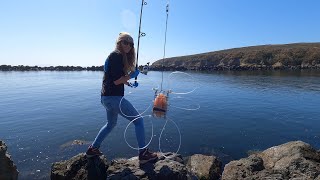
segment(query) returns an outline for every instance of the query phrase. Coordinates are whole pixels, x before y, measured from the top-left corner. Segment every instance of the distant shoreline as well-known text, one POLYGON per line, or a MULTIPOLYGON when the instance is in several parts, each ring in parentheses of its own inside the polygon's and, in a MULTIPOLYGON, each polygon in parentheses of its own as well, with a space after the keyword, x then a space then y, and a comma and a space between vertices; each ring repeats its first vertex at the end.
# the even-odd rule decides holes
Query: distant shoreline
POLYGON ((16 66, 6 65, 0 65, 0 71, 86 71, 103 71, 103 66, 93 66, 89 67, 73 66, 51 66, 47 67, 31 66, 20 65, 16 66))
MULTIPOLYGON (((177 67, 171 67, 151 66, 149 70, 154 71, 198 71, 202 72, 227 71, 257 71, 261 70, 265 71, 265 70, 269 71, 276 70, 298 70, 309 69, 320 70, 320 66, 299 66, 301 65, 295 66, 277 66, 255 65, 248 65, 250 64, 243 66, 210 66, 188 67, 179 66, 177 67)), ((89 67, 73 66, 53 66, 47 67, 31 66, 17 65, 19 66, 4 65, 0 65, 0 71, 103 71, 103 66, 93 66, 89 67)), ((138 67, 141 71, 142 67, 142 66, 138 67)))
MULTIPOLYGON (((294 44, 271 45, 251 46, 247 47, 237 48, 192 55, 167 58, 155 61, 148 69, 154 71, 205 71, 209 72, 220 71, 241 71, 264 70, 290 70, 313 69, 320 69, 320 43, 292 43, 294 44)), ((45 67, 21 65, 16 66, 6 65, 0 65, 0 71, 85 71, 103 71, 103 66, 93 66, 89 67, 73 66, 55 66, 45 67)), ((143 70, 144 65, 140 65, 138 69, 143 70)))

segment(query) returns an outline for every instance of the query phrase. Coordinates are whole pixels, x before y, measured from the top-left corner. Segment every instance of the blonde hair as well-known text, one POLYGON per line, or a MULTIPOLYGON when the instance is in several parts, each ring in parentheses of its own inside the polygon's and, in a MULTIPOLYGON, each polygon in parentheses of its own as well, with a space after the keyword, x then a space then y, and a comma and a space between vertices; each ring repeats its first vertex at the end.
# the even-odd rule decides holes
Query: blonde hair
POLYGON ((116 50, 117 50, 122 53, 123 59, 122 58, 123 62, 124 65, 123 70, 126 75, 130 73, 132 70, 133 72, 135 67, 136 61, 136 56, 135 49, 133 46, 128 53, 125 53, 121 45, 121 40, 126 40, 132 43, 133 45, 133 40, 129 33, 123 32, 121 32, 116 42, 116 50))

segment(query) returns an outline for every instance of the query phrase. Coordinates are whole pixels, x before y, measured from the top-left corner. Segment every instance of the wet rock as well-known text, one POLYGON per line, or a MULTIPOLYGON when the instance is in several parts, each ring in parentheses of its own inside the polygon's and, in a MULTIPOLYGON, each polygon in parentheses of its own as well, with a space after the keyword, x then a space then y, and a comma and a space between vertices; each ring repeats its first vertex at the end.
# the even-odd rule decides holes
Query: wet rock
POLYGON ((5 143, 4 142, 0 140, 0 179, 3 180, 14 180, 18 179, 18 173, 19 173, 16 166, 13 162, 11 158, 11 157, 7 151, 7 147, 5 143))
POLYGON ((64 148, 80 145, 88 145, 92 142, 88 141, 80 140, 72 140, 74 141, 70 141, 65 143, 60 146, 60 148, 64 149, 62 148, 64 148))
POLYGON ((296 141, 292 142, 289 142, 278 146, 272 147, 260 153, 254 154, 246 158, 241 159, 237 161, 233 161, 229 163, 225 166, 224 171, 222 175, 222 180, 245 179, 316 179, 320 180, 320 153, 318 152, 309 145, 301 141, 296 141))

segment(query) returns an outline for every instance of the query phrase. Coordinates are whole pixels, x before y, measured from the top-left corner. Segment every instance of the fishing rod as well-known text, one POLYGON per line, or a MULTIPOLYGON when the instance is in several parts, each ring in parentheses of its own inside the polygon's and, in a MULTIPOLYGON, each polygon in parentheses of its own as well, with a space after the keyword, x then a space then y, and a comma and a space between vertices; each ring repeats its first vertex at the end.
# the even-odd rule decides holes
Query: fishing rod
POLYGON ((165 57, 166 53, 166 47, 167 31, 168 20, 169 10, 169 2, 167 2, 166 9, 166 24, 165 33, 164 48, 163 56, 162 61, 162 73, 161 86, 160 91, 162 91, 163 80, 163 76, 164 62, 165 57))
MULTIPOLYGON (((181 145, 181 133, 179 128, 177 124, 171 119, 166 116, 168 103, 168 99, 169 93, 173 93, 170 89, 166 91, 162 90, 163 79, 164 67, 164 61, 166 54, 167 29, 168 22, 169 6, 169 0, 168 0, 166 7, 166 24, 165 33, 164 46, 162 64, 162 76, 161 87, 160 92, 157 88, 153 88, 155 91, 155 97, 153 103, 153 115, 146 115, 142 116, 147 110, 150 106, 142 113, 136 116, 132 116, 126 115, 122 112, 121 103, 124 98, 123 96, 120 102, 119 107, 121 112, 124 116, 129 117, 136 118, 129 122, 124 131, 123 136, 124 134, 124 139, 126 143, 129 147, 133 149, 140 150, 145 148, 149 146, 153 139, 154 135, 154 131, 153 122, 151 118, 155 117, 158 118, 165 118, 165 123, 161 130, 158 140, 159 151, 163 157, 167 158, 168 156, 163 153, 163 149, 161 147, 161 140, 163 139, 164 133, 169 121, 172 123, 177 130, 179 139, 178 147, 175 153, 179 152, 181 145), (130 125, 131 125, 136 121, 140 120, 141 118, 146 119, 144 118, 149 118, 151 123, 151 134, 150 139, 147 144, 143 147, 139 147, 137 148, 131 145, 127 140, 127 131, 130 125)), ((142 11, 143 7, 147 3, 142 0, 140 16, 139 32, 137 52, 137 61, 138 63, 139 42, 141 37, 145 36, 145 33, 141 33, 141 25, 142 11)), ((190 110, 196 110, 200 108, 200 106, 195 109, 190 109, 173 106, 179 109, 190 110)), ((187 94, 193 92, 194 90, 186 93, 174 93, 176 94, 187 94)), ((175 99, 180 98, 179 96, 175 99)), ((177 75, 177 73, 172 72, 177 75)), ((168 76, 170 77, 172 73, 168 76)), ((137 70, 137 65, 136 68, 137 70)))
MULTIPOLYGON (((138 70, 138 63, 139 53, 140 37, 144 37, 146 34, 142 32, 141 31, 141 24, 142 20, 143 6, 148 4, 147 3, 147 2, 144 1, 144 0, 140 1, 142 2, 141 4, 140 17, 139 28, 138 37, 137 52, 136 62, 136 66, 135 70, 138 70)), ((135 77, 135 84, 137 81, 137 77, 135 77)))

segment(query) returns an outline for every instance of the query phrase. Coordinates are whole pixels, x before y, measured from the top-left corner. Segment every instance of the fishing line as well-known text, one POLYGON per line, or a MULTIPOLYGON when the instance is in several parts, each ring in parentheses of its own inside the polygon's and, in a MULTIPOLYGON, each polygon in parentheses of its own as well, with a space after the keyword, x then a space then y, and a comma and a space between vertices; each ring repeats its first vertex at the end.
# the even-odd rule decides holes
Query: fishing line
MULTIPOLYGON (((147 110, 151 107, 151 103, 142 113, 139 113, 136 115, 129 115, 125 114, 122 110, 122 106, 121 106, 124 99, 125 99, 124 96, 123 96, 120 101, 119 104, 119 109, 122 115, 126 117, 136 117, 140 116, 146 112, 147 112, 147 110)), ((138 110, 134 107, 137 111, 138 112, 138 110)), ((129 94, 131 94, 130 92, 129 94)))
MULTIPOLYGON (((161 83, 160 90, 157 89, 159 88, 152 88, 155 92, 155 101, 159 94, 166 94, 166 102, 167 104, 168 95, 169 93, 178 94, 188 94, 192 92, 196 89, 196 86, 191 90, 187 92, 183 93, 173 92, 171 90, 165 91, 163 89, 163 85, 164 77, 163 79, 164 71, 164 61, 166 54, 167 31, 168 22, 169 10, 169 1, 167 1, 166 10, 166 25, 165 29, 164 46, 162 62, 162 70, 161 83)), ((149 146, 152 141, 154 134, 153 136, 154 131, 153 126, 153 121, 151 118, 151 137, 148 143, 143 147, 139 148, 140 147, 135 147, 130 144, 129 143, 126 136, 128 127, 137 120, 141 118, 147 117, 149 118, 153 117, 157 117, 155 114, 142 116, 141 115, 147 111, 151 105, 144 111, 138 115, 134 116, 125 115, 122 110, 121 105, 122 100, 123 102, 124 96, 119 103, 119 108, 122 114, 127 117, 136 117, 134 120, 130 121, 126 127, 124 133, 124 138, 127 145, 131 148, 136 150, 140 150, 145 148, 149 146)), ((159 152, 163 155, 161 156, 167 157, 162 151, 161 145, 161 141, 163 133, 164 132, 169 121, 173 123, 177 130, 179 135, 179 143, 178 148, 175 153, 176 153, 180 150, 181 144, 181 133, 179 128, 177 124, 172 120, 165 116, 164 115, 165 121, 165 123, 161 130, 158 141, 159 148, 159 152)), ((147 4, 144 0, 142 0, 140 16, 139 35, 138 39, 137 56, 137 65, 138 63, 138 58, 139 50, 140 38, 141 36, 145 36, 145 33, 141 33, 141 22, 142 12, 143 6, 147 4)), ((200 105, 198 105, 194 108, 187 108, 175 106, 171 106, 181 109, 186 110, 196 110, 200 108, 200 105)), ((188 74, 183 72, 177 72, 170 73, 169 78, 173 75, 178 74, 184 74, 190 76, 194 81, 194 78, 188 74)), ((165 109, 165 114, 166 116, 167 109, 165 109)), ((180 97, 175 97, 178 98, 183 99, 180 97)), ((137 70, 137 66, 136 64, 136 68, 137 70)), ((137 78, 135 78, 136 82, 137 78)), ((162 118, 161 116, 158 118, 162 118)))
POLYGON ((167 31, 168 20, 169 12, 169 1, 167 1, 166 10, 166 22, 165 33, 164 48, 162 62, 162 74, 161 83, 161 87, 160 91, 162 91, 163 80, 164 68, 164 61, 166 53, 166 47, 167 31))
POLYGON ((159 142, 159 152, 163 155, 161 156, 168 157, 165 155, 164 154, 161 149, 161 140, 163 132, 164 131, 166 126, 169 120, 170 121, 175 125, 175 126, 179 134, 179 144, 177 149, 175 153, 177 154, 179 152, 181 145, 181 133, 179 128, 177 124, 172 120, 168 118, 166 118, 166 121, 161 131, 158 142, 159 142))
POLYGON ((189 85, 193 87, 191 88, 185 92, 176 92, 172 90, 171 91, 172 94, 178 94, 182 95, 189 94, 193 92, 198 88, 200 87, 197 84, 197 82, 195 78, 189 74, 184 72, 179 71, 175 71, 171 73, 170 73, 168 77, 169 81, 169 89, 173 89, 175 88, 172 88, 173 82, 173 80, 172 80, 175 75, 178 79, 179 77, 180 76, 178 75, 189 76, 188 78, 184 78, 184 79, 188 79, 190 81, 187 83, 188 82, 183 82, 182 87, 183 85, 183 89, 186 89, 186 84, 190 84, 189 85))
MULTIPOLYGON (((145 147, 139 148, 134 147, 128 143, 126 136, 127 130, 130 125, 135 121, 140 118, 147 117, 151 117, 151 115, 141 116, 141 114, 145 113, 149 108, 150 106, 143 112, 135 116, 129 116, 124 114, 121 107, 121 102, 123 101, 124 97, 123 97, 120 102, 119 104, 119 108, 122 114, 127 117, 137 117, 129 123, 128 124, 125 129, 124 133, 124 137, 125 141, 130 148, 138 150, 146 148, 151 142, 153 138, 153 123, 151 119, 151 126, 152 124, 151 131, 151 137, 149 141, 145 147)), ((166 45, 167 33, 167 29, 169 10, 169 2, 168 0, 166 7, 166 23, 165 34, 164 47, 162 63, 162 70, 163 68, 164 60, 166 52, 166 45)), ((138 65, 139 46, 140 42, 140 38, 141 36, 145 36, 145 33, 141 33, 141 23, 143 6, 147 4, 144 0, 142 0, 140 15, 139 32, 138 42, 137 53, 137 63, 138 65)), ((159 138, 159 149, 162 154, 162 155, 166 156, 162 153, 161 148, 161 138, 169 119, 166 119, 166 120, 165 124, 161 130, 161 132, 159 138)), ((177 152, 179 151, 181 144, 181 134, 179 129, 177 125, 174 121, 170 120, 175 126, 178 130, 179 136, 179 144, 177 152)), ((162 71, 161 86, 160 91, 155 91, 161 93, 162 93, 163 83, 163 69, 162 71)), ((136 68, 137 70, 137 65, 136 68)))
MULTIPOLYGON (((147 117, 151 118, 153 116, 151 115, 144 115, 146 116, 141 116, 136 118, 133 120, 129 122, 124 131, 124 138, 127 145, 131 148, 136 150, 140 150, 144 149, 149 146, 153 139, 154 135, 153 120, 150 120, 151 124, 151 135, 150 139, 147 144, 143 147, 139 148, 140 147, 135 147, 129 143, 126 136, 127 132, 128 129, 130 125, 141 118, 145 119, 145 117, 147 117)), ((168 118, 167 117, 164 125, 161 130, 158 140, 159 152, 163 155, 161 156, 167 157, 162 151, 161 145, 161 141, 163 133, 166 128, 168 121, 172 122, 176 128, 178 132, 179 136, 179 142, 177 150, 176 149, 175 153, 178 153, 180 149, 181 145, 181 133, 179 128, 177 124, 172 120, 168 118)))
POLYGON ((124 138, 127 145, 131 148, 136 150, 140 150, 144 149, 149 146, 149 145, 152 141, 154 135, 153 134, 153 123, 151 119, 151 137, 148 143, 143 147, 139 148, 139 147, 137 148, 129 144, 126 138, 126 134, 127 130, 130 125, 130 124, 135 123, 133 122, 141 118, 148 117, 152 117, 151 115, 147 115, 145 116, 141 116, 136 118, 128 123, 128 124, 125 129, 124 134, 124 138))

